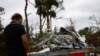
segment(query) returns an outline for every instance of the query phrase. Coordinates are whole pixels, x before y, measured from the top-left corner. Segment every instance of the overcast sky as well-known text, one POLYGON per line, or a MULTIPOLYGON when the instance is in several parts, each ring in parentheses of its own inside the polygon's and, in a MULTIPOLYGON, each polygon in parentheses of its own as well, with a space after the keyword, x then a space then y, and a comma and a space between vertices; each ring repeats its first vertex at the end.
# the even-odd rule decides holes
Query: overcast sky
MULTIPOLYGON (((100 3, 100 0, 64 0, 63 7, 64 5, 65 9, 66 10, 58 12, 57 14, 57 18, 61 17, 66 18, 73 18, 71 19, 75 21, 75 29, 78 30, 90 25, 89 20, 89 16, 95 15, 96 17, 96 18, 100 19, 100 5, 99 7, 100 3)), ((11 16, 15 13, 17 12, 21 14, 22 14, 22 15, 24 19, 24 12, 25 0, 0 0, 0 6, 4 7, 5 9, 5 15, 2 15, 2 18, 5 20, 2 21, 3 25, 7 26, 5 25, 9 24, 11 16)), ((28 16, 29 20, 29 24, 32 25, 32 24, 35 25, 38 21, 39 23, 39 18, 37 14, 36 16, 36 9, 33 5, 29 4, 28 9, 28 13, 30 13, 31 11, 32 14, 28 16)), ((69 25, 69 21, 66 19, 61 20, 63 19, 59 19, 59 21, 58 19, 56 23, 56 20, 53 20, 53 28, 56 24, 58 27, 62 27, 60 26, 65 27, 68 23, 69 25)), ((29 0, 33 2, 31 3, 34 3, 34 0, 29 0)))

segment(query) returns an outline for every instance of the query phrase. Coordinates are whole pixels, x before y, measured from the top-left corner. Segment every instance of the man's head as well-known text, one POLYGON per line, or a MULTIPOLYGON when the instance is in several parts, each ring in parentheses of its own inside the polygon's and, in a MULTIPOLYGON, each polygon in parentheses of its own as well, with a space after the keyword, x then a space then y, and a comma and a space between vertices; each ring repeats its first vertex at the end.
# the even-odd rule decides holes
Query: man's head
POLYGON ((19 13, 15 13, 12 17, 11 20, 14 22, 18 24, 22 24, 22 17, 19 13))

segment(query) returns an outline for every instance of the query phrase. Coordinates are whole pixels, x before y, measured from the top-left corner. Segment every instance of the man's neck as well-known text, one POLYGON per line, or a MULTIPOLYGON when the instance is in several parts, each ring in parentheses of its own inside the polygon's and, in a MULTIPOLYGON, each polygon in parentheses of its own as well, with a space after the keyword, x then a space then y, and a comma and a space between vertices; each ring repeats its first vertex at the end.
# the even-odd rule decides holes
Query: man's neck
MULTIPOLYGON (((19 24, 18 22, 12 21, 11 24, 19 24)), ((21 25, 22 24, 20 24, 20 25, 21 25)))

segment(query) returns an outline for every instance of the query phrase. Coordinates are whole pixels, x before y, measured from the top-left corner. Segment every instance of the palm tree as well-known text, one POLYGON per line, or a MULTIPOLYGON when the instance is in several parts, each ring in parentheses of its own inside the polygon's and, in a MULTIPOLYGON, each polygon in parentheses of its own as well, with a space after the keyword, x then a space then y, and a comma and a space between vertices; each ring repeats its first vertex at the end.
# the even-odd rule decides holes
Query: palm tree
POLYGON ((51 13, 50 12, 50 11, 52 7, 53 6, 54 6, 58 7, 59 5, 57 1, 58 0, 54 0, 50 1, 52 0, 48 0, 45 2, 46 8, 46 12, 47 16, 46 14, 47 18, 47 29, 50 29, 50 20, 49 15, 50 17, 49 12, 50 14, 53 13, 55 11, 51 11, 51 13))
POLYGON ((0 7, 0 15, 5 14, 4 8, 2 7, 0 7))
POLYGON ((4 8, 0 7, 0 12, 4 11, 4 8))
POLYGON ((46 11, 45 13, 45 7, 43 5, 39 5, 41 6, 38 6, 37 13, 39 15, 40 19, 40 37, 43 37, 42 27, 43 29, 42 24, 42 20, 41 16, 45 17, 45 15, 46 11))
MULTIPOLYGON (((35 4, 36 2, 35 6, 36 8, 40 8, 38 7, 41 6, 41 5, 45 7, 45 13, 43 13, 44 18, 46 14, 47 20, 47 29, 50 29, 50 14, 53 14, 49 12, 53 12, 54 14, 54 11, 51 11, 52 7, 54 6, 58 8, 59 6, 59 0, 35 0, 35 4)), ((54 17, 56 14, 55 12, 55 14, 54 17)))

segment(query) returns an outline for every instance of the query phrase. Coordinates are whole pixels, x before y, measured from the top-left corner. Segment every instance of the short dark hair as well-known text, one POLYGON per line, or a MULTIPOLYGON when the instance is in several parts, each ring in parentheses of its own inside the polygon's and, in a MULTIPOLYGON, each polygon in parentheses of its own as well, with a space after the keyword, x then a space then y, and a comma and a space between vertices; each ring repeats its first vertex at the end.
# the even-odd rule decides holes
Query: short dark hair
POLYGON ((19 13, 15 13, 12 17, 11 20, 17 19, 15 20, 22 19, 22 17, 19 13))

